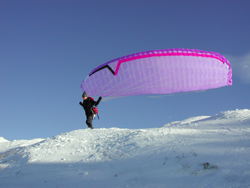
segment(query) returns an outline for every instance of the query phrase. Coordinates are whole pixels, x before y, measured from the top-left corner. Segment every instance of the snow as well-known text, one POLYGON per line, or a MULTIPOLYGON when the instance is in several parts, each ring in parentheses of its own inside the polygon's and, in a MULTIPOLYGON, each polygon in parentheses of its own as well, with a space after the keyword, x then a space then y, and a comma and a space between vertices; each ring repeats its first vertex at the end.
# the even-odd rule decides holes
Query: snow
POLYGON ((181 121, 169 123, 161 127, 149 129, 122 129, 116 128, 102 129, 85 129, 77 130, 45 139, 21 140, 8 141, 1 137, 0 140, 0 187, 56 187, 60 188, 73 187, 107 187, 111 188, 116 187, 190 187, 250 187, 250 109, 222 112, 213 116, 204 116, 194 117, 181 121))
POLYGON ((4 139, 6 138, 0 137, 0 143, 3 142, 8 142, 8 140, 4 139))

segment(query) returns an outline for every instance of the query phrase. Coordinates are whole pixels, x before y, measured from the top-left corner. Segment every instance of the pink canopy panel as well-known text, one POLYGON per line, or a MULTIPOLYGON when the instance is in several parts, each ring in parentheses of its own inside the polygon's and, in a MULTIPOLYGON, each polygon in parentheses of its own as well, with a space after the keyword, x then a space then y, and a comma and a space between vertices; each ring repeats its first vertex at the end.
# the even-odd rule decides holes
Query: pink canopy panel
POLYGON ((134 95, 157 94, 168 94, 182 92, 205 90, 230 85, 232 85, 232 70, 228 60, 218 53, 189 49, 167 49, 163 50, 155 50, 138 53, 118 58, 101 65, 94 69, 81 84, 82 91, 86 91, 89 96, 116 97, 134 95))

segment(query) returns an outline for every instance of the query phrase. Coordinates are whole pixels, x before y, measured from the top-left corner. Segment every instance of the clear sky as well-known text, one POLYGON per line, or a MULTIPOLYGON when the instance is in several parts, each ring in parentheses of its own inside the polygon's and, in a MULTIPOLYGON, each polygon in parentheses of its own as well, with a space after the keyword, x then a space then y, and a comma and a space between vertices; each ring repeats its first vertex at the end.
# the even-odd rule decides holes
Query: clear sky
POLYGON ((10 140, 45 138, 78 129, 86 128, 84 111, 78 103, 82 100, 80 84, 85 79, 89 72, 99 65, 116 58, 138 52, 157 49, 180 48, 198 49, 217 52, 224 56, 230 61, 233 71, 233 85, 201 92, 176 94, 158 98, 152 98, 148 96, 132 96, 100 102, 99 109, 100 120, 94 120, 92 125, 96 128, 108 128, 112 127, 125 128, 151 128, 158 127, 170 122, 196 116, 213 115, 223 111, 250 108, 250 1, 246 0, 117 0, 23 0, 0 0, 0 85, 1 89, 0 106, 0 136, 10 140))

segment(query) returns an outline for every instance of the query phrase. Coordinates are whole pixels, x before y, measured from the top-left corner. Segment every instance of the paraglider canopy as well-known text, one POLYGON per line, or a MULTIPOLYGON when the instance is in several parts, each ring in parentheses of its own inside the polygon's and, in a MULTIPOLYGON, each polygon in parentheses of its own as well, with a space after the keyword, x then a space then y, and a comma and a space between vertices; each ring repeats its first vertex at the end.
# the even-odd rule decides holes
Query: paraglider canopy
POLYGON ((230 85, 232 85, 232 69, 227 59, 218 53, 198 50, 186 49, 166 49, 164 50, 155 50, 138 53, 118 58, 103 64, 93 69, 81 85, 82 91, 86 91, 91 96, 116 97, 134 95, 157 94, 168 94, 182 92, 205 90, 230 85))

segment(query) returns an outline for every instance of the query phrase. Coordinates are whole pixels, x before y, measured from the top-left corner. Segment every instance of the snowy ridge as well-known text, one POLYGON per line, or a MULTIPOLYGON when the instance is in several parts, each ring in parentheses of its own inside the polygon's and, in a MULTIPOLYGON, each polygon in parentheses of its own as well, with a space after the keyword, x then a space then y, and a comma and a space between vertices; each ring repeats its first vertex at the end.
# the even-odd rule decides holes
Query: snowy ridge
POLYGON ((211 127, 213 125, 224 124, 228 125, 229 124, 236 124, 236 125, 240 122, 241 125, 243 125, 245 121, 245 125, 249 125, 250 114, 250 110, 249 109, 239 110, 238 109, 234 111, 230 111, 222 112, 213 116, 200 116, 186 119, 186 120, 169 123, 163 126, 164 127, 183 126, 193 126, 197 125, 198 122, 200 127, 202 125, 207 125, 211 127))
POLYGON ((194 122, 201 120, 203 120, 210 117, 211 116, 199 116, 197 117, 189 118, 185 120, 181 121, 177 121, 169 123, 163 126, 164 127, 171 127, 178 126, 187 125, 185 124, 189 125, 194 122))
POLYGON ((249 138, 250 134, 250 109, 232 111, 222 112, 213 116, 201 116, 167 124, 162 127, 149 129, 121 129, 115 128, 103 129, 82 129, 73 131, 45 139, 41 139, 0 142, 0 187, 250 187, 250 162, 249 158, 250 154, 250 142, 249 138))
POLYGON ((8 142, 8 140, 4 139, 6 138, 0 137, 0 143, 3 142, 8 142))

